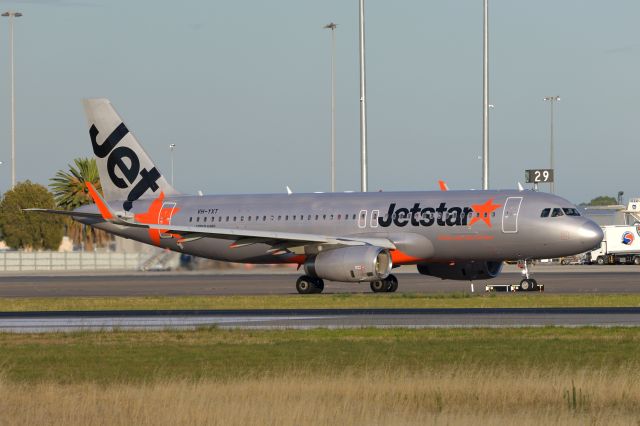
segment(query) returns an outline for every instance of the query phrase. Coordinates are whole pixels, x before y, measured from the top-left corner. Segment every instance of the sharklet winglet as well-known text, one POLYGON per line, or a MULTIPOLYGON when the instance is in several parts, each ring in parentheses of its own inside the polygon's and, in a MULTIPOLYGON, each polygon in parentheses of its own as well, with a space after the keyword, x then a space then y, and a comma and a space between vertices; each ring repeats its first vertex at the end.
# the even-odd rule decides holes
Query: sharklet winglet
POLYGON ((101 196, 89 181, 84 181, 94 202, 97 206, 103 218, 108 221, 112 220, 116 217, 109 207, 106 203, 101 196))
POLYGON ((139 224, 135 223, 135 221, 131 221, 124 219, 119 216, 110 208, 106 202, 95 188, 89 181, 84 181, 94 202, 97 205, 98 209, 104 220, 115 224, 127 226, 142 226, 139 224))

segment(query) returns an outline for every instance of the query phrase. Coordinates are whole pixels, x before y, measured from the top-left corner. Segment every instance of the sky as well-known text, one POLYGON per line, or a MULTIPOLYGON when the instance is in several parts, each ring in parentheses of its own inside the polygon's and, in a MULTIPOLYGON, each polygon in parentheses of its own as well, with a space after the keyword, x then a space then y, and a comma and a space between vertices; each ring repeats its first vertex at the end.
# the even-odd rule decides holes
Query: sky
MULTIPOLYGON (((175 187, 186 193, 282 193, 289 186, 296 192, 328 191, 330 187, 330 81, 331 35, 322 25, 336 22, 337 138, 337 190, 360 189, 359 124, 358 0, 203 1, 41 0, 0 2, 1 8, 24 13, 15 23, 17 179, 45 184, 75 158, 92 156, 88 131, 80 100, 87 97, 108 97, 164 175, 170 178, 170 144, 175 144, 175 187)), ((490 188, 514 188, 524 180, 524 169, 549 167, 549 104, 542 99, 553 94, 562 97, 555 109, 556 193, 576 203, 623 190, 626 197, 640 196, 637 171, 640 124, 640 4, 637 0, 598 2, 591 0, 490 0, 490 104, 490 188)), ((366 47, 369 190, 436 190, 440 178, 453 189, 481 188, 482 114, 482 0, 430 1, 366 1, 366 47)), ((0 192, 10 188, 10 92, 8 19, 0 19, 0 177, 0 192)))

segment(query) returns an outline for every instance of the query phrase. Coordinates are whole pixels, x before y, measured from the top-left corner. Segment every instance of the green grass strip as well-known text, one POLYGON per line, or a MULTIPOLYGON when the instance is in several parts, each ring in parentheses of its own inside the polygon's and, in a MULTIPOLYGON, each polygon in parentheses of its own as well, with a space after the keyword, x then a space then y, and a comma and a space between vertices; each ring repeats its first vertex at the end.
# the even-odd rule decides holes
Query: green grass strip
POLYGON ((563 328, 545 327, 540 328, 488 329, 394 329, 286 330, 264 331, 205 329, 189 331, 135 332, 128 331, 37 334, 0 334, 0 370, 8 381, 31 383, 45 381, 61 383, 95 382, 99 383, 144 382, 181 378, 186 379, 216 378, 227 379, 301 372, 320 375, 380 371, 438 371, 449 368, 468 369, 532 369, 574 371, 587 368, 605 371, 640 367, 640 328, 563 328))
POLYGON ((169 296, 147 297, 92 297, 6 298, 0 299, 0 311, 94 310, 173 309, 278 309, 293 308, 298 309, 321 308, 461 308, 544 307, 631 307, 640 306, 640 294, 570 294, 564 295, 539 293, 495 294, 471 295, 467 293, 450 293, 446 294, 339 294, 317 295, 274 295, 252 296, 169 296))

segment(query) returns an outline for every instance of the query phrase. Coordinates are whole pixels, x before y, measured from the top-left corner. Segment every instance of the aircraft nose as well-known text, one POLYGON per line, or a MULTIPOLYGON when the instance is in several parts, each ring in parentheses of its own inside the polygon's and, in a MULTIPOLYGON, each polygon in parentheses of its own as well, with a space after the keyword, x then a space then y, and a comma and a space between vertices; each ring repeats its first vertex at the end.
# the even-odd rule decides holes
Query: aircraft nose
POLYGON ((604 234, 602 230, 596 223, 592 221, 588 221, 580 227, 578 232, 579 238, 584 241, 588 248, 591 248, 599 246, 604 237, 604 234))

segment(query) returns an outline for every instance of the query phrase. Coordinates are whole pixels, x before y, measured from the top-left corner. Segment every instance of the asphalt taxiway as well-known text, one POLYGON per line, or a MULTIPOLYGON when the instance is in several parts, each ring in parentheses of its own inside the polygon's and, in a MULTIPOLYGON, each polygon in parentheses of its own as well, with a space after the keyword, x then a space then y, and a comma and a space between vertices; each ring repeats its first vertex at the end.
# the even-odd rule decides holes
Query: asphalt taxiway
MULTIPOLYGON (((296 294, 295 283, 298 274, 293 271, 280 271, 276 273, 201 272, 95 273, 82 273, 55 275, 51 273, 33 274, 5 274, 0 276, 0 297, 57 297, 80 296, 174 296, 197 295, 247 295, 296 294)), ((533 276, 544 285, 546 293, 640 293, 640 266, 632 265, 627 266, 619 265, 603 266, 589 265, 559 266, 536 267, 533 276)), ((470 291, 470 284, 466 281, 455 281, 420 275, 404 268, 397 274, 399 281, 398 293, 442 293, 470 291)), ((503 273, 495 279, 474 282, 474 291, 483 292, 486 284, 514 284, 520 281, 522 275, 514 266, 507 265, 503 273)), ((326 281, 324 293, 370 293, 369 283, 342 283, 326 281)))
MULTIPOLYGON (((516 308, 512 309, 352 309, 193 311, 104 311, 82 312, 0 312, 0 331, 15 332, 39 332, 128 329, 156 330, 161 329, 191 329, 210 326, 225 328, 291 328, 408 327, 412 328, 443 327, 601 326, 640 326, 640 308, 516 308)), ((0 276, 0 297, 143 296, 226 295, 277 295, 296 294, 294 285, 298 272, 279 269, 274 271, 246 273, 235 271, 220 272, 78 273, 55 275, 50 273, 30 274, 5 274, 0 276)), ((535 279, 544 284, 546 293, 640 293, 640 266, 624 266, 550 266, 535 268, 535 279)), ((470 291, 470 282, 446 281, 410 272, 404 267, 397 274, 400 284, 398 292, 413 293, 440 293, 470 291)), ((475 282, 475 291, 483 293, 485 284, 511 284, 519 282, 521 274, 514 266, 507 266, 503 274, 492 280, 475 282)), ((326 282, 325 293, 370 293, 368 283, 361 284, 326 282)))
POLYGON ((0 332, 49 332, 94 331, 120 329, 149 330, 170 329, 191 329, 214 326, 221 328, 248 329, 272 329, 351 328, 374 327, 380 328, 499 327, 563 326, 567 327, 584 326, 610 327, 615 326, 640 326, 640 308, 468 308, 442 309, 317 309, 295 310, 288 309, 266 310, 190 310, 168 311, 93 311, 59 312, 24 312, 0 313, 0 332))

